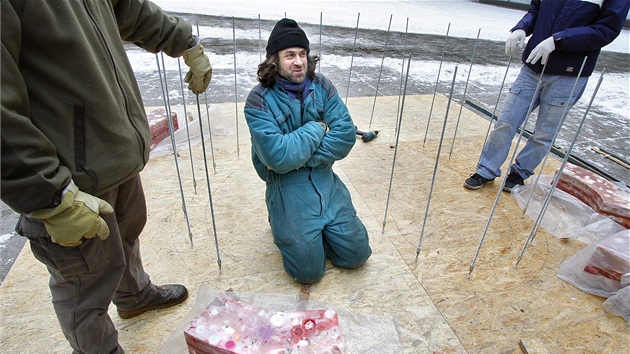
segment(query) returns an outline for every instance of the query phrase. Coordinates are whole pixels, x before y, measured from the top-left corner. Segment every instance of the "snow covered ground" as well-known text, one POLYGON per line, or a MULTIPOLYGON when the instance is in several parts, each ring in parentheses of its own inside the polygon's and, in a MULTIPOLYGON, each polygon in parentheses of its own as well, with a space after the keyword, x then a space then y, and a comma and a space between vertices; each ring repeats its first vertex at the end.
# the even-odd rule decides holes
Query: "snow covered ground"
MULTIPOLYGON (((305 1, 295 2, 179 0, 154 0, 163 9, 174 13, 199 15, 199 31, 209 52, 215 73, 213 77, 214 97, 224 91, 223 103, 234 99, 234 61, 232 38, 236 36, 237 44, 238 100, 243 101, 249 91, 256 83, 256 68, 260 61, 259 46, 263 51, 273 23, 283 17, 293 18, 303 27, 310 39, 312 52, 322 51, 321 69, 333 82, 343 97, 349 85, 348 71, 352 70, 352 84, 355 95, 373 95, 376 79, 381 60, 384 33, 388 30, 391 17, 391 32, 404 33, 417 34, 409 43, 413 56, 410 74, 412 94, 433 92, 436 76, 441 69, 437 93, 447 93, 454 66, 458 66, 458 88, 454 91, 461 95, 463 82, 469 82, 468 95, 490 108, 494 107, 501 82, 506 76, 504 92, 517 75, 520 67, 520 58, 514 58, 507 76, 505 65, 508 61, 503 52, 503 44, 511 29, 526 11, 479 3, 471 0, 361 1, 305 1), (471 71, 468 66, 472 43, 478 34, 481 40, 494 41, 496 46, 480 47, 471 71), (449 39, 444 62, 440 61, 441 42, 448 31, 449 39), (357 24, 361 33, 358 39, 359 51, 351 58, 357 24), (208 16, 220 16, 226 20, 208 23, 208 16), (429 55, 426 51, 429 41, 433 41, 433 54, 429 55), (319 44, 320 24, 324 27, 324 39, 319 44), (336 33, 327 28, 334 25, 336 33), (237 18, 234 30, 232 18, 237 18), (469 39, 468 43, 456 39, 469 39)), ((569 113, 565 126, 558 137, 556 146, 567 148, 586 109, 602 70, 607 70, 574 151, 599 167, 613 171, 612 175, 630 184, 630 172, 592 151, 591 147, 600 146, 629 159, 630 153, 626 140, 630 133, 630 73, 627 55, 630 51, 630 29, 624 28, 616 40, 603 49, 615 55, 601 55, 596 69, 580 101, 569 113)), ((383 64, 382 85, 379 94, 395 95, 402 59, 394 53, 388 53, 383 64)), ((138 50, 128 52, 136 72, 148 76, 155 71, 155 57, 138 50)), ((177 70, 176 61, 166 61, 167 70, 177 70)), ((396 45, 390 39, 390 47, 396 45)))
MULTIPOLYGON (((263 19, 276 20, 286 16, 295 20, 299 23, 319 24, 321 20, 324 25, 335 25, 344 27, 355 28, 359 16, 359 28, 387 30, 390 16, 392 16, 391 31, 405 32, 406 18, 410 18, 408 32, 444 35, 450 23, 450 35, 456 37, 476 38, 479 29, 481 39, 506 40, 510 30, 523 15, 525 11, 484 4, 470 0, 412 0, 405 1, 327 0, 290 2, 274 1, 244 1, 190 0, 153 0, 166 11, 220 16, 263 19)), ((618 38, 604 49, 628 54, 630 45, 630 30, 624 29, 618 38)))

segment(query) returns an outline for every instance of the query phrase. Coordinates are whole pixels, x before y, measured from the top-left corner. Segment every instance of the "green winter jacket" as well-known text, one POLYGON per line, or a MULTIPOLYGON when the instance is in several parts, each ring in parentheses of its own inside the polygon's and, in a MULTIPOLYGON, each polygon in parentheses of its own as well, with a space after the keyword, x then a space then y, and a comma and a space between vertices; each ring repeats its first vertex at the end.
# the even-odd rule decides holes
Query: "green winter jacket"
POLYGON ((132 42, 153 53, 161 51, 172 57, 181 55, 192 41, 192 27, 178 18, 166 15, 156 4, 142 0, 1 0, 1 196, 3 201, 17 212, 24 213, 56 205, 61 190, 72 178, 81 191, 97 195, 117 186, 139 173, 149 159, 150 133, 139 89, 124 48, 123 41, 132 42))

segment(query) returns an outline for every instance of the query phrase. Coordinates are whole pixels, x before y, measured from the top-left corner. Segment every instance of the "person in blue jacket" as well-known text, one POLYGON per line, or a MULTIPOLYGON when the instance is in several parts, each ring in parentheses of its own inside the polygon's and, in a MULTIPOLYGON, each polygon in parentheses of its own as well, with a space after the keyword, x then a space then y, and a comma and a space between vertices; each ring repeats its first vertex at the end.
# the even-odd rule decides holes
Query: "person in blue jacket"
POLYGON ((627 16, 630 4, 629 0, 556 0, 550 1, 532 0, 528 12, 511 31, 505 47, 506 55, 510 57, 516 52, 516 46, 522 48, 527 36, 531 36, 522 54, 524 65, 509 91, 498 119, 484 147, 475 173, 465 180, 464 187, 475 190, 501 176, 501 166, 506 159, 515 133, 525 120, 532 102, 532 110, 538 107, 538 115, 533 135, 519 153, 510 169, 503 190, 509 192, 529 178, 547 153, 556 131, 562 124, 567 111, 579 100, 594 69, 601 48, 610 43, 619 35, 627 16), (587 58, 579 78, 577 78, 585 58, 587 58), (540 76, 544 66, 544 75, 540 76), (540 78, 540 87, 536 89, 540 78))
POLYGON ((360 266, 372 255, 366 228, 356 214, 349 191, 333 170, 333 163, 347 156, 356 141, 356 129, 347 108, 331 82, 321 74, 315 74, 317 56, 310 56, 309 42, 304 32, 294 20, 284 18, 276 23, 270 35, 266 49, 266 60, 258 66, 258 84, 249 93, 244 111, 251 136, 253 165, 260 178, 266 182, 266 201, 274 242, 281 252, 285 271, 298 282, 308 284, 322 279, 326 269, 326 258, 330 259, 333 265, 346 268, 355 268, 360 266))

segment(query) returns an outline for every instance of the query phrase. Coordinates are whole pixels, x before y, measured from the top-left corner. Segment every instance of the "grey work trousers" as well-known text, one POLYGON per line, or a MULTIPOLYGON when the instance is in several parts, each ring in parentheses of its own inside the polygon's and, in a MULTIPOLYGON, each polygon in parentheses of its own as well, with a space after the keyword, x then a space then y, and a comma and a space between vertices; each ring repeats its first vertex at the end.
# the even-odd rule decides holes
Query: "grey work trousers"
POLYGON ((147 220, 146 205, 140 177, 138 176, 99 196, 113 206, 116 213, 102 216, 109 226, 110 234, 106 241, 97 237, 83 240, 81 245, 74 247, 64 247, 52 242, 41 220, 21 216, 16 229, 19 234, 28 238, 34 256, 46 266, 50 274, 49 286, 52 296, 52 301, 60 326, 74 353, 124 353, 118 342, 118 333, 108 313, 108 308, 112 300, 120 310, 128 310, 142 306, 153 299, 157 293, 157 287, 151 283, 149 276, 143 269, 139 247, 139 236, 147 220))

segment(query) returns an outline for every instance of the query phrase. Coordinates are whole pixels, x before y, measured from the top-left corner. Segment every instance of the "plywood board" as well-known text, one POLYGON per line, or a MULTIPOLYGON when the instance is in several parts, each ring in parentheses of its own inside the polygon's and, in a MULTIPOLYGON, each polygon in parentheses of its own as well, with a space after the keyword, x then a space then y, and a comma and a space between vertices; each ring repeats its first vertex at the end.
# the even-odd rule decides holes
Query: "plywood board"
MULTIPOLYGON (((516 270, 513 266, 534 221, 521 217, 521 210, 509 194, 502 194, 470 279, 467 275, 500 185, 500 181, 474 192, 462 188, 463 181, 474 169, 488 126, 488 121, 467 109, 453 103, 445 126, 447 99, 438 94, 428 128, 428 116, 433 96, 406 96, 400 137, 396 137, 398 97, 379 97, 371 118, 373 98, 350 98, 347 105, 360 130, 379 130, 378 138, 366 144, 359 139, 349 156, 335 165, 335 171, 350 189, 356 209, 370 233, 373 255, 363 267, 351 271, 328 265, 325 277, 311 287, 311 298, 349 312, 394 317, 404 353, 472 353, 483 352, 520 353, 519 340, 533 338, 551 352, 617 353, 630 351, 624 319, 606 314, 601 306, 603 299, 581 292, 554 276, 558 265, 585 245, 576 241, 555 239, 542 228, 516 270), (445 130, 437 171, 435 165, 443 126, 445 130), (426 219, 425 213, 434 173, 436 177, 426 219), (393 174, 392 185, 388 200, 389 182, 393 174)), ((192 294, 188 301, 171 309, 150 312, 128 320, 119 319, 112 305, 109 313, 118 329, 121 345, 130 353, 155 353, 183 327, 186 314, 193 308, 194 295, 202 285, 222 290, 263 294, 300 294, 300 287, 283 270, 279 252, 273 244, 264 201, 265 186, 251 166, 248 131, 240 108, 237 140, 234 104, 213 105, 213 124, 222 128, 204 142, 213 205, 210 209, 203 150, 198 142, 190 152, 186 144, 177 152, 189 223, 183 213, 178 177, 172 153, 153 157, 142 174, 150 218, 140 240, 145 268, 157 284, 177 282, 186 285, 192 294), (213 220, 216 227, 222 270, 221 274, 217 265, 213 220), (188 223, 193 242, 189 240, 188 223)), ((1 347, 6 352, 66 352, 70 350, 58 327, 50 301, 45 268, 35 260, 26 247, 0 289, 1 347)), ((551 173, 559 164, 552 159, 544 172, 551 173)))

